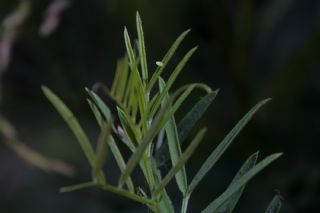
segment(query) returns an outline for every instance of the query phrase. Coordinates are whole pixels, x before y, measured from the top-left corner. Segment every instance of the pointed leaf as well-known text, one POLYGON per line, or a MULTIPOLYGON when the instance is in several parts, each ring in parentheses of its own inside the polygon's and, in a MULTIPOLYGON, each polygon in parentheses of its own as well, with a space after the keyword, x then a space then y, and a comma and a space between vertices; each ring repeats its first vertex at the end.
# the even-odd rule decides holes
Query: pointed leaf
POLYGON ((96 93, 91 90, 90 91, 87 87, 86 90, 89 95, 92 99, 98 108, 102 113, 107 121, 111 121, 112 116, 111 115, 111 111, 110 109, 105 103, 96 93))
MULTIPOLYGON (((228 199, 218 208, 217 212, 230 213, 232 213, 242 194, 245 187, 245 185, 244 185, 228 199)), ((258 156, 259 152, 256 152, 247 159, 238 172, 229 186, 230 187, 247 172, 253 167, 255 166, 258 156)))
POLYGON ((147 91, 151 91, 152 88, 157 81, 161 74, 164 69, 172 57, 176 50, 187 35, 190 31, 190 29, 188 29, 179 36, 172 45, 164 57, 161 62, 162 64, 162 66, 158 66, 156 70, 152 76, 149 83, 148 82, 147 91))
POLYGON ((129 35, 126 27, 125 26, 124 33, 124 38, 126 47, 129 60, 130 66, 132 69, 137 66, 137 63, 135 59, 135 55, 132 47, 129 35))
POLYGON ((270 99, 265 99, 257 104, 242 118, 228 134, 223 140, 210 155, 201 167, 193 179, 190 185, 189 186, 188 192, 191 193, 196 187, 203 178, 208 172, 215 164, 220 158, 233 141, 240 132, 243 129, 253 116, 263 105, 267 103, 270 99))
POLYGON ((87 99, 88 105, 89 103, 90 108, 92 111, 97 121, 99 126, 101 127, 104 121, 104 120, 97 106, 89 99, 87 99))
POLYGON ((265 212, 266 213, 279 213, 282 205, 282 202, 279 196, 277 195, 275 196, 274 197, 268 206, 265 212))
POLYGON ((177 128, 178 128, 180 142, 183 142, 186 138, 188 134, 199 120, 204 114, 213 101, 217 95, 218 94, 218 90, 210 93, 209 93, 198 101, 194 106, 185 116, 179 123, 177 128))
POLYGON ((156 100, 154 104, 150 110, 151 110, 151 117, 153 117, 156 112, 157 111, 165 96, 169 91, 171 87, 182 70, 188 61, 195 51, 196 51, 197 47, 194 47, 189 51, 179 63, 169 78, 165 87, 163 90, 163 91, 156 100))
POLYGON ((260 172, 267 166, 282 155, 282 153, 277 153, 271 155, 267 157, 252 168, 240 178, 230 187, 224 192, 216 199, 201 212, 202 213, 209 213, 216 212, 217 209, 236 192, 242 187, 257 174, 260 172))
POLYGON ((143 30, 142 23, 139 13, 137 11, 136 16, 136 24, 138 35, 138 42, 140 58, 141 62, 142 74, 143 81, 146 85, 146 83, 148 80, 148 73, 147 62, 145 46, 144 38, 144 34, 143 30))
MULTIPOLYGON (((73 114, 69 108, 63 103, 61 99, 54 94, 50 89, 45 86, 42 86, 42 90, 45 95, 65 121, 76 137, 85 155, 91 166, 92 167, 94 167, 95 162, 96 158, 94 150, 88 138, 77 119, 73 114)), ((99 175, 99 179, 104 181, 105 179, 103 172, 99 172, 98 177, 99 175)))
POLYGON ((76 118, 67 106, 62 102, 60 98, 55 95, 50 89, 42 85, 42 89, 44 93, 48 99, 53 105, 68 125, 76 137, 80 144, 82 149, 91 165, 94 166, 95 160, 95 155, 94 150, 87 136, 76 118))

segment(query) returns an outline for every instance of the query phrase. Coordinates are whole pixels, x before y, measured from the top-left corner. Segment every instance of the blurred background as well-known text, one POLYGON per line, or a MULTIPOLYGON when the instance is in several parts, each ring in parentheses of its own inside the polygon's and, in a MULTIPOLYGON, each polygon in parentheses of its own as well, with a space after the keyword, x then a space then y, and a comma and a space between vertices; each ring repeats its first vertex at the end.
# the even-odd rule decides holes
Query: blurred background
MULTIPOLYGON (((59 187, 90 180, 90 169, 76 140, 63 121, 41 92, 41 85, 45 84, 60 96, 74 112, 92 139, 96 140, 99 130, 86 102, 85 86, 89 87, 99 81, 111 86, 117 60, 125 54, 123 30, 126 25, 132 38, 135 34, 135 12, 139 10, 143 21, 149 66, 152 70, 156 67, 155 62, 161 59, 176 37, 185 29, 193 29, 173 59, 172 65, 176 64, 186 51, 195 45, 199 45, 199 49, 178 79, 175 87, 192 82, 205 82, 213 88, 220 88, 220 93, 197 128, 207 126, 209 130, 201 146, 188 164, 188 176, 192 177, 206 157, 223 138, 238 120, 257 102, 271 96, 272 101, 258 113, 195 192, 190 203, 190 212, 198 212, 202 209, 226 188, 237 170, 249 155, 260 149, 260 158, 275 152, 284 152, 284 156, 261 173, 249 183, 235 212, 263 212, 278 189, 284 198, 282 212, 318 212, 320 208, 320 71, 320 1, 316 0, 200 0, 196 1, 186 0, 96 0, 92 1, 78 0, 30 0, 28 6, 25 1, 9 0, 0 0, 1 37, 0 44, 1 107, 0 112, 16 129, 16 137, 29 147, 51 158, 59 159, 73 166, 76 172, 72 177, 45 172, 29 164, 14 152, 4 141, 0 143, 0 213, 53 212, 148 212, 145 208, 135 203, 109 193, 91 189, 61 194, 59 187)), ((108 159, 108 177, 115 182, 119 174, 113 159, 108 159)), ((172 183, 170 192, 178 209, 180 196, 172 183)), ((185 105, 190 107, 202 93, 195 94, 185 105)), ((178 120, 189 108, 183 108, 177 115, 178 120)), ((170 75, 170 69, 164 72, 165 79, 170 75)))

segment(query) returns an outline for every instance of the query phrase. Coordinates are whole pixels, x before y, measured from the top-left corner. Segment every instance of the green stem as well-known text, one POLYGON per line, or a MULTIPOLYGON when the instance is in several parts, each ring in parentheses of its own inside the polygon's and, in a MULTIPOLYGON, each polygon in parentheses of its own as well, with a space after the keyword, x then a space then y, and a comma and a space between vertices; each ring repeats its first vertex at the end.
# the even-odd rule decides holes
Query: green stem
POLYGON ((187 213, 188 204, 190 196, 191 195, 186 195, 183 199, 182 203, 181 212, 182 213, 187 213))
POLYGON ((143 204, 148 206, 152 211, 157 204, 156 202, 147 198, 137 195, 126 190, 121 189, 107 184, 100 184, 92 182, 86 182, 80 184, 64 187, 60 189, 60 192, 68 192, 72 191, 86 188, 91 187, 97 187, 103 190, 108 191, 121 196, 125 197, 143 204))
POLYGON ((121 196, 126 197, 130 199, 141 203, 146 205, 150 207, 152 207, 157 204, 153 201, 147 198, 140 196, 137 195, 125 190, 109 185, 105 184, 107 185, 97 185, 97 187, 103 190, 109 191, 113 193, 121 196))

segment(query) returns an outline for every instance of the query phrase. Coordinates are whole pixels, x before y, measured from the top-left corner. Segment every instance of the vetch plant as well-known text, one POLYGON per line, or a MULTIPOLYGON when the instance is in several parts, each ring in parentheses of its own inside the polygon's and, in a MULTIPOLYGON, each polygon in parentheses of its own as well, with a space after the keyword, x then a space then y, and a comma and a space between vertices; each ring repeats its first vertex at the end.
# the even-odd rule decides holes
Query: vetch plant
MULTIPOLYGON (((189 32, 189 30, 185 31, 177 38, 161 61, 156 61, 157 69, 150 75, 144 39, 142 23, 138 12, 136 16, 137 38, 137 52, 132 45, 127 29, 124 30, 124 37, 127 55, 118 63, 113 83, 110 90, 104 85, 100 83, 96 84, 93 90, 87 89, 88 97, 87 101, 101 129, 100 135, 95 149, 77 119, 66 105, 47 87, 43 86, 43 92, 64 119, 76 137, 92 169, 92 180, 79 184, 61 188, 62 193, 89 187, 96 187, 119 195, 138 202, 146 206, 153 212, 176 212, 166 188, 171 181, 175 181, 182 196, 180 212, 187 212, 188 204, 193 192, 257 111, 271 99, 266 99, 260 102, 247 112, 212 152, 208 157, 194 177, 190 180, 186 172, 186 164, 204 137, 206 129, 201 129, 188 144, 186 149, 182 149, 188 134, 205 112, 218 94, 218 90, 213 90, 205 84, 195 83, 184 85, 175 91, 171 91, 173 84, 197 48, 197 46, 188 51, 176 66, 168 79, 164 80, 161 76, 167 65, 175 52, 189 32), (204 90, 205 94, 177 124, 175 114, 186 99, 195 89, 204 90), (113 155, 121 172, 117 185, 110 184, 105 175, 104 171, 108 172, 108 167, 104 165, 108 154, 113 155), (102 89, 116 104, 116 113, 112 114, 111 110, 96 92, 97 89, 102 89), (132 172, 140 168, 147 184, 147 188, 137 185, 132 172), (131 157, 126 161, 118 146, 121 141, 131 152, 131 157), (159 168, 164 164, 171 165, 169 171, 165 173, 159 168), (119 120, 120 124, 116 125, 115 119, 119 120)), ((238 201, 248 181, 267 166, 283 154, 277 153, 269 156, 257 163, 258 151, 248 158, 225 191, 200 212, 206 213, 213 212, 232 212, 238 201)), ((266 212, 279 212, 281 200, 276 196, 272 201, 266 212)))

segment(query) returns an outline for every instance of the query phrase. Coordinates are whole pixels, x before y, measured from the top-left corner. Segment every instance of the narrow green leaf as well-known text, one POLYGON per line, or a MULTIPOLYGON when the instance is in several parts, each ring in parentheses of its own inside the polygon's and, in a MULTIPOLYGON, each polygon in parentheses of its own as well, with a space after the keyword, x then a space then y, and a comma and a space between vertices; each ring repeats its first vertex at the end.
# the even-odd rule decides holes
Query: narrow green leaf
POLYGON ((234 182, 235 183, 224 192, 216 199, 201 212, 202 213, 209 213, 216 212, 217 209, 236 192, 257 174, 260 172, 267 166, 282 155, 282 153, 277 153, 271 155, 267 157, 252 168, 240 178, 234 182))
POLYGON ((159 131, 163 122, 164 116, 166 111, 166 107, 162 107, 158 114, 152 123, 149 129, 142 139, 142 141, 136 150, 135 153, 133 153, 128 162, 125 170, 122 174, 119 180, 119 187, 122 187, 123 184, 130 175, 144 155, 147 148, 159 131))
POLYGON ((100 188, 100 189, 108 191, 121 196, 124 197, 128 198, 137 202, 139 202, 145 205, 146 205, 152 209, 153 209, 155 204, 156 204, 154 201, 149 199, 142 196, 137 195, 133 193, 129 192, 126 190, 120 189, 116 187, 106 184, 100 185, 102 184, 100 184, 96 186, 100 188))
MULTIPOLYGON (((218 208, 217 212, 232 213, 242 194, 244 190, 245 186, 244 184, 240 189, 231 196, 218 208)), ((232 185, 239 179, 252 168, 255 166, 258 156, 259 152, 256 152, 250 156, 242 166, 232 181, 228 188, 233 186, 232 185)))
POLYGON ((192 155, 195 150, 202 140, 204 135, 206 131, 206 129, 201 129, 192 141, 188 147, 184 152, 179 160, 174 167, 171 168, 171 169, 162 181, 159 187, 155 190, 154 195, 157 195, 162 192, 162 191, 177 173, 177 172, 181 170, 181 169, 189 159, 192 155))
POLYGON ((130 96, 133 94, 134 90, 134 88, 133 90, 135 84, 134 83, 134 74, 131 72, 129 75, 127 83, 124 94, 124 98, 123 102, 125 107, 127 107, 130 112, 131 107, 130 102, 130 96))
POLYGON ((157 81, 162 72, 172 57, 176 50, 187 35, 190 31, 190 29, 188 29, 179 36, 172 45, 162 60, 162 66, 158 66, 156 70, 152 76, 149 83, 148 82, 147 91, 150 92, 154 85, 157 81))
POLYGON ((163 90, 163 91, 156 100, 150 111, 152 112, 150 114, 152 118, 156 112, 157 111, 165 96, 169 91, 171 87, 182 70, 188 61, 195 51, 196 51, 197 47, 194 47, 189 51, 179 63, 169 78, 165 87, 163 90))
MULTIPOLYGON (((109 146, 119 168, 121 172, 123 172, 126 166, 124 159, 119 149, 112 136, 111 134, 108 143, 109 146)), ((102 129, 104 120, 103 119, 101 113, 95 105, 89 100, 88 101, 89 103, 91 108, 94 113, 96 119, 101 129, 102 129)), ((134 186, 132 181, 131 178, 128 178, 127 182, 126 180, 126 184, 130 192, 134 192, 134 186)))
MULTIPOLYGON (((117 145, 112 137, 111 136, 109 143, 110 148, 113 155, 121 172, 123 173, 126 167, 126 164, 122 155, 117 145)), ((131 178, 130 177, 126 180, 126 184, 130 192, 134 192, 134 185, 131 178)))
POLYGON ((201 167, 193 179, 190 185, 189 186, 188 192, 191 193, 196 187, 203 178, 208 172, 215 164, 220 158, 233 141, 240 132, 246 125, 251 119, 256 112, 265 104, 269 101, 271 100, 269 99, 265 99, 254 106, 235 126, 228 134, 223 140, 210 155, 201 167))
POLYGON ((91 181, 89 182, 87 182, 73 185, 69 186, 62 187, 60 190, 60 192, 64 193, 65 192, 69 192, 78 190, 90 187, 96 186, 97 184, 91 181))
POLYGON ((107 156, 108 150, 108 141, 110 140, 109 136, 111 135, 112 123, 113 122, 108 122, 110 123, 103 123, 102 126, 101 132, 98 140, 96 152, 96 158, 95 163, 93 169, 93 176, 95 180, 99 183, 105 183, 105 181, 104 180, 100 180, 98 174, 100 173, 98 172, 103 172, 103 167, 107 156))
POLYGON ((97 106, 89 99, 87 99, 87 101, 97 121, 99 126, 101 127, 104 121, 104 120, 97 106))
POLYGON ((152 209, 155 204, 155 202, 149 199, 135 194, 122 189, 119 189, 113 186, 106 184, 99 184, 92 182, 84 182, 86 183, 76 184, 78 185, 69 186, 61 188, 60 192, 67 192, 85 188, 95 186, 103 190, 108 191, 121 196, 124 197, 128 198, 135 201, 139 202, 148 206, 152 209))
POLYGON ((121 92, 118 90, 122 90, 124 83, 125 85, 127 81, 128 69, 128 62, 126 57, 125 57, 122 59, 118 60, 115 73, 114 79, 112 83, 111 94, 116 97, 120 97, 118 98, 121 99, 121 92))
POLYGON ((179 123, 177 127, 178 129, 180 142, 182 143, 186 138, 188 134, 204 114, 213 101, 216 97, 218 93, 219 90, 214 91, 209 93, 198 101, 179 123))
POLYGON ((144 38, 144 34, 143 30, 142 23, 139 13, 137 11, 136 16, 136 25, 138 34, 139 54, 140 54, 141 66, 143 82, 144 82, 146 86, 146 84, 148 80, 148 73, 147 62, 145 46, 144 38))
MULTIPOLYGON (((159 206, 160 210, 159 212, 173 213, 175 212, 174 209, 172 202, 165 189, 164 189, 161 194, 160 194, 158 199, 161 199, 157 202, 159 202, 159 206)), ((155 176, 155 180, 156 178, 155 184, 156 188, 160 186, 160 180, 162 179, 161 174, 161 172, 156 168, 154 164, 153 165, 153 169, 155 176)))
POLYGON ((87 87, 86 90, 89 95, 92 99, 98 108, 102 113, 107 121, 110 122, 112 117, 110 108, 106 105, 104 101, 94 92, 93 91, 88 89, 87 87))
POLYGON ((133 146, 138 145, 139 134, 138 134, 134 124, 133 123, 130 117, 129 117, 125 114, 123 110, 118 107, 117 106, 118 115, 123 128, 125 132, 128 137, 128 138, 131 142, 133 146))
POLYGON ((147 101, 148 99, 146 95, 143 83, 139 74, 137 70, 133 70, 132 73, 133 74, 134 74, 136 78, 136 82, 135 86, 136 90, 136 94, 134 98, 138 100, 139 109, 142 123, 143 125, 143 131, 144 133, 147 129, 147 116, 146 118, 147 111, 146 113, 147 107, 147 101))
POLYGON ((117 79, 118 82, 113 82, 113 86, 116 83, 117 87, 115 89, 114 93, 118 100, 122 103, 124 102, 125 90, 128 84, 129 71, 128 66, 128 61, 127 57, 125 57, 121 60, 120 60, 117 66, 117 72, 119 72, 119 79, 117 79))
MULTIPOLYGON (((83 129, 77 119, 73 114, 69 108, 64 104, 62 100, 53 93, 50 89, 45 86, 42 86, 42 90, 45 95, 65 121, 77 139, 85 155, 91 166, 92 167, 94 167, 95 162, 96 158, 94 150, 91 144, 89 139, 85 133, 83 129)), ((99 179, 104 181, 105 179, 103 172, 99 172, 98 177, 99 175, 99 179)))
POLYGON ((164 192, 161 197, 160 202, 159 200, 159 205, 161 209, 160 213, 161 212, 172 213, 174 213, 174 208, 171 200, 170 199, 170 198, 167 193, 168 192, 164 192))
MULTIPOLYGON (((182 154, 178 135, 177 128, 174 116, 172 115, 167 122, 165 126, 166 136, 167 134, 167 139, 172 166, 174 167, 177 163, 181 157, 182 154)), ((178 187, 182 193, 184 195, 187 191, 187 177, 186 173, 185 168, 183 165, 181 169, 176 175, 176 180, 178 187)), ((160 78, 159 81, 159 85, 160 91, 161 93, 165 86, 165 84, 164 80, 160 78)), ((169 98, 169 94, 167 94, 166 97, 167 101, 169 98)), ((168 106, 169 110, 171 109, 171 106, 168 106)))
POLYGON ((129 35, 126 27, 125 26, 124 33, 124 38, 126 47, 129 60, 130 66, 132 69, 137 66, 137 63, 135 59, 135 55, 132 47, 129 35))
MULTIPOLYGON (((218 90, 215 91, 211 92, 202 98, 197 102, 194 106, 179 123, 177 127, 178 130, 180 143, 184 142, 188 134, 198 121, 203 115, 215 98, 218 92, 218 90)), ((158 149, 156 152, 156 157, 158 166, 165 164, 169 158, 169 154, 168 147, 164 142, 158 149)))
POLYGON ((82 149, 91 165, 92 166, 94 166, 95 160, 95 155, 94 150, 87 136, 76 118, 67 106, 62 102, 60 98, 55 95, 50 89, 45 86, 41 86, 44 93, 48 99, 53 105, 68 125, 76 137, 80 144, 82 149))
POLYGON ((266 213, 279 213, 282 205, 282 202, 279 196, 277 195, 276 194, 268 206, 265 212, 266 213))
POLYGON ((106 86, 102 83, 100 82, 96 82, 98 83, 95 83, 93 87, 93 91, 98 91, 98 89, 100 89, 109 97, 116 102, 117 105, 123 109, 126 110, 126 109, 123 104, 119 98, 113 95, 107 86, 106 86))
MULTIPOLYGON (((92 91, 91 91, 86 88, 87 91, 89 95, 94 101, 96 105, 96 106, 92 103, 90 104, 91 100, 89 103, 90 106, 96 117, 99 116, 101 116, 101 114, 97 114, 97 113, 95 108, 99 108, 102 113, 107 121, 110 122, 111 120, 111 112, 109 108, 102 100, 97 94, 92 91)), ((134 152, 135 151, 135 147, 129 140, 129 138, 125 138, 120 136, 120 137, 122 141, 130 150, 134 152)), ((101 118, 97 118, 97 120, 100 126, 101 126, 101 122, 103 122, 103 119, 101 118)), ((117 129, 113 126, 112 127, 112 128, 115 133, 119 135, 119 133, 117 129)))

